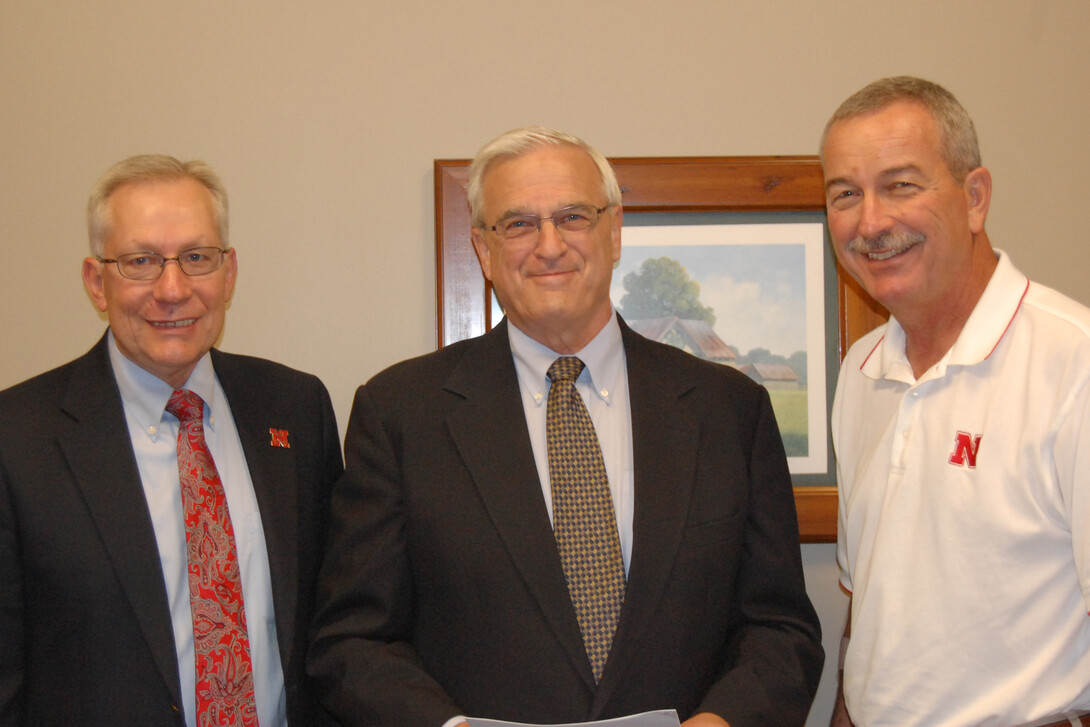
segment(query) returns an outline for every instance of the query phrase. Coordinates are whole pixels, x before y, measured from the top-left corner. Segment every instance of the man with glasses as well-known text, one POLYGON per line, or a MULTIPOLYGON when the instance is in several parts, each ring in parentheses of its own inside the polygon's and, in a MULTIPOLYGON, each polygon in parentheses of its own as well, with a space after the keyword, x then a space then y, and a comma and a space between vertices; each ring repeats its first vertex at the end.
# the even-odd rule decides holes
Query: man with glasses
POLYGON ((621 254, 622 195, 603 155, 577 138, 544 128, 511 131, 486 145, 471 165, 469 191, 475 250, 507 317, 492 332, 381 372, 357 392, 346 442, 348 471, 334 492, 331 540, 320 580, 318 613, 309 664, 324 703, 342 724, 371 727, 450 727, 472 716, 533 723, 577 722, 675 708, 686 726, 803 725, 823 662, 818 622, 804 589, 793 497, 784 453, 766 392, 737 371, 649 341, 632 332, 616 314, 608 298, 613 265, 621 254))
POLYGON ((316 378, 271 362, 215 351, 238 270, 236 252, 228 246, 227 196, 219 176, 205 163, 148 154, 127 159, 108 170, 94 188, 87 208, 91 251, 82 268, 87 294, 109 320, 109 329, 89 354, 0 393, 0 643, 0 725, 314 725, 324 718, 304 677, 304 659, 313 595, 328 518, 328 491, 343 469, 334 414, 325 388, 316 378))

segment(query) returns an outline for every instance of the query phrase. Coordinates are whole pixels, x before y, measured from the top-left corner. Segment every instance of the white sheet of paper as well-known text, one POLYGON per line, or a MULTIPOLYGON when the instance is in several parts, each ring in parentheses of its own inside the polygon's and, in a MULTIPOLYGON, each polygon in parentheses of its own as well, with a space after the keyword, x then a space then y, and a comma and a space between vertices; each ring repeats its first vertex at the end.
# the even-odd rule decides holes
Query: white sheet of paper
POLYGON ((601 721, 561 724, 563 725, 532 725, 525 723, 520 723, 478 718, 467 718, 470 727, 680 727, 679 719, 675 710, 660 710, 601 721))

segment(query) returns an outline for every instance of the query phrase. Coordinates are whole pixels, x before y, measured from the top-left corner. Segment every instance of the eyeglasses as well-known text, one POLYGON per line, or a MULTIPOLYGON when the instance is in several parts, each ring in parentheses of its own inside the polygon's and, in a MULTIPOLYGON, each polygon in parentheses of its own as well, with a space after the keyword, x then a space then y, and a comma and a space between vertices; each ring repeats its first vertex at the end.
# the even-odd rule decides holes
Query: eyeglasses
POLYGON ((222 267, 226 254, 231 248, 209 247, 190 248, 173 257, 166 257, 158 253, 144 252, 129 253, 121 255, 116 259, 98 258, 99 262, 116 264, 119 274, 128 279, 146 281, 157 280, 161 275, 167 262, 175 261, 183 273, 190 277, 207 275, 222 267))
POLYGON ((577 205, 561 209, 546 217, 530 214, 514 215, 501 219, 494 225, 487 228, 506 240, 532 241, 536 239, 545 221, 551 220, 559 235, 565 239, 591 229, 597 224, 602 213, 612 205, 597 207, 590 205, 577 205))

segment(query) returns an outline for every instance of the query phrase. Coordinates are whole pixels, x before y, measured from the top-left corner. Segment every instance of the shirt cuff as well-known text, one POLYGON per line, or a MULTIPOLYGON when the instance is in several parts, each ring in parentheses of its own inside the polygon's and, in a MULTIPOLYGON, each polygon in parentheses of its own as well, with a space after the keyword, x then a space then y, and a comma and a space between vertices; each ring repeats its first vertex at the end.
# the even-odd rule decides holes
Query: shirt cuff
POLYGON ((452 718, 443 724, 442 727, 453 727, 467 721, 468 718, 464 716, 457 716, 452 718))

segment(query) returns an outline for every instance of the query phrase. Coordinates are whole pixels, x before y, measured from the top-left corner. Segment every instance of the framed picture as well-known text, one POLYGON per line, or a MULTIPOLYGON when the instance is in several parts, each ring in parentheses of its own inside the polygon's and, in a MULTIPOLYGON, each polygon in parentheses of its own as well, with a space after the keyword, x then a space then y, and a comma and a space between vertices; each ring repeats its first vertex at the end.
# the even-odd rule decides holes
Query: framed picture
MULTIPOLYGON (((627 322, 642 333, 740 369, 767 386, 773 399, 792 470, 802 542, 835 542, 837 513, 835 480, 826 422, 839 360, 853 341, 883 321, 886 313, 837 266, 826 241, 823 180, 817 156, 784 157, 611 158, 620 185, 625 213, 621 259, 614 273, 612 298, 627 322), (669 274, 697 284, 701 299, 695 309, 676 316, 641 307, 637 293, 648 276, 669 274)), ((468 160, 438 160, 434 162, 436 215, 437 323, 438 347, 485 332, 502 315, 480 270, 470 239, 471 224, 467 200, 468 160)))

